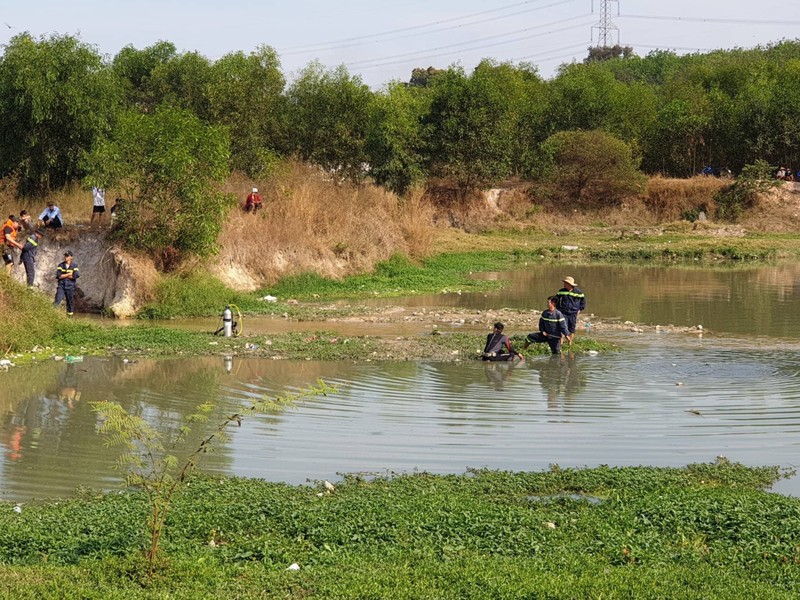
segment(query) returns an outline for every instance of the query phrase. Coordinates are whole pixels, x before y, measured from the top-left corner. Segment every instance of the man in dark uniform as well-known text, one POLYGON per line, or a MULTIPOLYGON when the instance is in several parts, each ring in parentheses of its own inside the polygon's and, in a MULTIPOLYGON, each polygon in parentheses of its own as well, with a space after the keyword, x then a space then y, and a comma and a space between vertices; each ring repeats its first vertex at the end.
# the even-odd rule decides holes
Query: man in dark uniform
POLYGON ((79 271, 78 267, 73 261, 73 255, 71 251, 67 251, 64 255, 64 261, 58 265, 56 272, 56 276, 58 283, 54 305, 56 307, 60 306, 62 301, 66 298, 67 306, 67 315, 71 317, 74 313, 74 297, 76 286, 76 281, 79 276, 79 271))
POLYGON ((566 287, 559 290, 556 295, 557 301, 556 306, 566 319, 569 333, 567 337, 570 345, 571 345, 576 329, 577 320, 579 312, 584 311, 586 306, 585 295, 581 289, 577 287, 573 277, 567 277, 562 280, 566 287))
POLYGON ((539 331, 527 335, 523 350, 533 343, 548 343, 553 355, 560 354, 562 342, 562 336, 568 336, 569 333, 567 328, 565 316, 556 308, 557 296, 552 296, 547 299, 548 305, 548 309, 542 312, 539 322, 539 331))
POLYGON ((44 231, 38 228, 33 234, 28 236, 22 249, 20 259, 25 268, 28 288, 34 286, 35 272, 35 259, 37 250, 40 242, 44 235, 44 231))

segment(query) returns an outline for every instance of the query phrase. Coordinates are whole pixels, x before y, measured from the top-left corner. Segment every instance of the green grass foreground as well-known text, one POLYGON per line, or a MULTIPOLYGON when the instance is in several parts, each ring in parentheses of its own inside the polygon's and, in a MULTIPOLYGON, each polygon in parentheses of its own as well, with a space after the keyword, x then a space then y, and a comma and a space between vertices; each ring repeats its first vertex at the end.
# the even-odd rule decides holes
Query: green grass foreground
MULTIPOLYGON (((191 356, 224 354, 242 357, 262 357, 280 359, 341 360, 422 360, 447 361, 478 359, 485 340, 485 335, 469 333, 452 333, 386 338, 375 336, 343 336, 332 331, 302 331, 269 335, 257 335, 235 338, 216 337, 210 334, 156 326, 136 325, 121 327, 74 322, 68 322, 60 325, 45 347, 40 352, 25 354, 20 362, 53 355, 116 354, 150 356, 191 356)), ((579 354, 589 351, 606 352, 619 350, 614 344, 578 337, 572 347, 572 351, 579 354)), ((542 355, 550 353, 546 344, 536 344, 525 350, 525 355, 542 355)), ((511 337, 515 346, 520 349, 524 341, 524 333, 511 337)))
POLYGON ((676 468, 623 468, 563 469, 553 466, 548 472, 520 473, 479 470, 458 476, 439 476, 422 473, 369 480, 349 475, 329 494, 322 485, 292 486, 255 480, 199 477, 190 481, 174 501, 159 569, 149 578, 143 570, 147 503, 140 493, 83 494, 80 498, 24 506, 18 514, 10 503, 0 504, 0 597, 13 598, 616 598, 796 598, 800 590, 800 500, 762 491, 783 475, 777 467, 747 468, 719 458, 715 463, 676 468), (286 570, 294 562, 300 570, 286 570))

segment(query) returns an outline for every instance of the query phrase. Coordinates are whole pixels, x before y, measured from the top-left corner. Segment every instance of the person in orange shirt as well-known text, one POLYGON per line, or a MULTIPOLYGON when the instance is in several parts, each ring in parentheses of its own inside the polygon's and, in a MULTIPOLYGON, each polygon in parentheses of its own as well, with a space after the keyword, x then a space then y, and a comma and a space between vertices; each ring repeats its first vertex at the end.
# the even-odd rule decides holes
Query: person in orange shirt
POLYGON ((19 221, 14 215, 10 215, 8 219, 3 225, 0 234, 0 240, 2 240, 3 250, 2 256, 6 269, 7 274, 11 275, 14 263, 13 249, 22 250, 23 245, 17 241, 17 234, 21 228, 19 221))

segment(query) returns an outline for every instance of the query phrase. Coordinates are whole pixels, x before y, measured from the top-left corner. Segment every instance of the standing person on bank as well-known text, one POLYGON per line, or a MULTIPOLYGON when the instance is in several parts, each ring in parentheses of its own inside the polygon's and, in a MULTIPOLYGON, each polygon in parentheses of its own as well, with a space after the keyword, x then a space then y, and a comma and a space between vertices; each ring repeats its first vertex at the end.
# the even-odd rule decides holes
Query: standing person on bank
POLYGON ((56 277, 58 285, 54 302, 54 307, 59 307, 64 299, 66 299, 67 307, 67 315, 71 317, 74 313, 74 297, 76 286, 76 280, 80 277, 78 267, 73 260, 73 253, 67 250, 64 255, 64 261, 58 265, 56 272, 56 277))
POLYGON ((10 215, 8 219, 3 225, 0 231, 0 238, 3 251, 2 252, 3 261, 6 267, 7 274, 11 275, 14 264, 14 249, 22 249, 23 246, 17 240, 17 235, 21 227, 19 221, 14 215, 10 215))
POLYGON ((557 301, 556 306, 564 316, 566 320, 569 333, 567 337, 570 345, 572 344, 577 322, 578 314, 585 310, 586 304, 585 295, 581 289, 577 286, 573 277, 569 276, 561 280, 566 286, 559 290, 556 295, 557 301))
POLYGON ((94 186, 92 187, 93 205, 92 214, 90 220, 90 227, 93 223, 97 215, 99 225, 102 227, 104 215, 106 211, 105 206, 105 189, 94 186))
POLYGON ((25 268, 28 287, 33 287, 35 278, 35 259, 37 250, 40 242, 44 235, 44 231, 38 228, 34 233, 28 236, 22 249, 20 259, 25 268))
POLYGON ((54 228, 62 228, 63 224, 63 221, 60 208, 56 206, 54 202, 50 201, 39 216, 39 220, 42 221, 45 227, 54 228))
POLYGON ((547 300, 548 308, 542 312, 539 322, 539 331, 531 333, 527 335, 523 349, 534 343, 547 343, 549 346, 553 355, 561 354, 562 337, 569 334, 567 327, 565 316, 556 308, 557 296, 550 296, 547 300))

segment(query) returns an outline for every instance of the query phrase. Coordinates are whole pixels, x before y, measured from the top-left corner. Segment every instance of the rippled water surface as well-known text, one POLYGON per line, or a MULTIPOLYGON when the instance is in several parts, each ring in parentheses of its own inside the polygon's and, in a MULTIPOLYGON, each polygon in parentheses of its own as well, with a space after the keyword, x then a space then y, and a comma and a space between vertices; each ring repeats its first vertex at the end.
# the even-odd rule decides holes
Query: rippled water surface
MULTIPOLYGON (((72 494, 78 485, 109 489, 119 486, 120 476, 114 469, 115 452, 102 446, 90 402, 108 399, 149 420, 169 437, 202 400, 220 401, 209 423, 218 424, 225 411, 266 395, 279 394, 322 379, 338 388, 334 394, 309 398, 283 413, 253 417, 232 430, 228 441, 203 459, 204 470, 301 484, 309 479, 336 479, 341 472, 426 471, 462 474, 469 466, 538 471, 555 462, 562 466, 625 465, 683 465, 714 460, 718 454, 751 465, 796 466, 800 452, 800 372, 799 327, 781 331, 782 342, 774 344, 774 336, 742 334, 737 328, 763 331, 796 312, 795 286, 784 282, 792 270, 682 271, 669 282, 670 292, 656 292, 649 269, 582 267, 569 270, 586 287, 592 313, 647 322, 648 303, 663 303, 677 318, 653 318, 651 322, 717 323, 724 336, 636 335, 619 332, 596 333, 624 346, 621 352, 594 356, 532 357, 522 364, 444 363, 323 362, 213 357, 125 362, 120 358, 89 358, 76 365, 53 361, 0 374, 0 498, 14 500, 72 494), (744 290, 758 286, 772 302, 759 304, 744 290), (712 310, 724 300, 728 322, 712 310), (638 280, 641 289, 634 292, 627 287, 638 280)), ((555 271, 524 276, 497 306, 525 305, 523 290, 535 297, 557 276, 555 271)), ((468 298, 452 295, 426 298, 426 305, 484 301, 482 294, 468 298)), ((800 477, 777 484, 774 490, 800 496, 800 477)), ((270 331, 270 319, 258 325, 270 331)))

